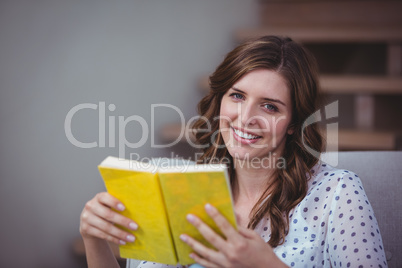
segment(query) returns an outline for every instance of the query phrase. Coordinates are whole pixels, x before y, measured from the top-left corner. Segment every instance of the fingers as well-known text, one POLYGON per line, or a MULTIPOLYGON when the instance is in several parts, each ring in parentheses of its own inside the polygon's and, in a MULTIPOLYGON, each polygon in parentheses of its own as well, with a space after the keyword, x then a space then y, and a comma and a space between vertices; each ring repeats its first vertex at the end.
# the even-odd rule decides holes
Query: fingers
POLYGON ((234 228, 227 220, 223 215, 219 213, 219 212, 216 208, 209 204, 205 204, 205 209, 207 213, 214 221, 219 228, 225 236, 227 238, 232 238, 238 236, 238 233, 234 228))
POLYGON ((187 215, 187 220, 195 226, 205 239, 214 246, 217 250, 210 249, 191 237, 184 234, 179 237, 192 248, 197 253, 193 253, 189 256, 192 258, 198 263, 206 267, 243 267, 245 258, 249 256, 252 251, 252 247, 264 247, 264 252, 265 250, 266 244, 257 233, 252 230, 240 227, 236 230, 217 209, 208 204, 205 207, 208 214, 214 221, 226 238, 225 239, 216 233, 210 227, 197 217, 191 214, 187 215))
POLYGON ((123 204, 117 199, 107 193, 99 193, 91 200, 87 202, 81 214, 80 231, 82 236, 92 236, 110 241, 117 244, 123 244, 127 242, 133 242, 135 238, 132 234, 119 228, 115 225, 119 225, 130 230, 135 230, 139 227, 134 221, 120 214, 111 208, 121 211, 125 209, 123 204))
POLYGON ((207 247, 202 244, 188 235, 182 234, 181 236, 180 234, 180 239, 191 247, 198 254, 194 253, 191 253, 190 256, 193 259, 199 264, 205 267, 219 267, 216 263, 220 261, 224 260, 223 256, 221 253, 207 247))
POLYGON ((105 192, 96 195, 93 202, 91 202, 92 200, 86 204, 86 208, 91 211, 96 215, 112 223, 117 224, 132 230, 137 230, 138 226, 135 222, 128 218, 110 209, 110 208, 114 208, 119 211, 124 211, 125 207, 120 201, 111 195, 105 192))
POLYGON ((132 234, 123 230, 119 228, 113 224, 95 215, 90 217, 83 223, 81 225, 82 232, 85 232, 86 235, 92 236, 106 240, 118 244, 125 244, 128 242, 134 242, 135 238, 132 234))
POLYGON ((197 228, 204 238, 217 249, 219 250, 225 247, 225 241, 220 235, 216 234, 214 230, 213 230, 206 224, 197 217, 191 214, 187 214, 187 219, 193 226, 197 228))
POLYGON ((99 202, 111 208, 113 208, 119 211, 123 211, 125 208, 125 207, 119 200, 108 193, 106 192, 101 192, 96 195, 94 199, 98 200, 99 202))
POLYGON ((106 206, 96 205, 96 202, 93 206, 92 202, 91 204, 88 204, 89 208, 90 211, 99 217, 104 219, 109 222, 120 225, 132 230, 136 230, 138 228, 137 224, 130 219, 107 207, 106 206))

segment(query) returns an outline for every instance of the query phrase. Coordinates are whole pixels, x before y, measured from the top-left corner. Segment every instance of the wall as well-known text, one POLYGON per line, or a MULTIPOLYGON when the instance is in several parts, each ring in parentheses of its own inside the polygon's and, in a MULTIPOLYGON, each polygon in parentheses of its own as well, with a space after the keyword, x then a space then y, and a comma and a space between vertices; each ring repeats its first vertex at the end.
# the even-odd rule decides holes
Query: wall
MULTIPOLYGON (((192 1, 180 0, 160 1, 89 1, 12 0, 0 2, 0 216, 0 267, 78 267, 78 263, 71 253, 71 241, 79 235, 79 215, 86 201, 104 188, 96 167, 106 155, 118 155, 119 148, 109 148, 107 130, 105 147, 101 148, 98 128, 99 104, 104 102, 106 106, 105 116, 116 119, 115 137, 114 142, 118 143, 118 135, 123 133, 132 144, 140 141, 142 134, 141 125, 133 122, 128 124, 124 132, 118 129, 118 117, 141 116, 149 125, 151 121, 151 104, 164 103, 177 106, 187 118, 196 114, 196 103, 203 94, 196 91, 198 79, 212 71, 234 45, 232 34, 237 27, 251 27, 256 25, 257 2, 253 0, 214 0, 192 1), (67 138, 64 125, 66 116, 74 106, 86 103, 97 105, 97 109, 82 109, 72 117, 71 129, 74 137, 81 142, 98 142, 98 147, 85 149, 74 146, 67 138), (115 111, 107 110, 110 104, 115 104, 115 111)), ((160 108, 155 111, 155 129, 156 139, 162 123, 179 121, 178 114, 172 109, 160 108)), ((169 149, 153 149, 149 138, 141 148, 127 150, 126 155, 132 151, 143 157, 169 155, 169 149)))

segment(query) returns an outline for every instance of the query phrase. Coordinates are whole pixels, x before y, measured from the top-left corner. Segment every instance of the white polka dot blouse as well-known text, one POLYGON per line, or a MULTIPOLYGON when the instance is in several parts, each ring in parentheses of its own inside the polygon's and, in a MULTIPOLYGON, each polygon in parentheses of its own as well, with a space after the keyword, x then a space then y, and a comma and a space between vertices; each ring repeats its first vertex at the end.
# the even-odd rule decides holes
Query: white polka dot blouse
MULTIPOLYGON (((321 163, 315 166, 312 170, 313 175, 308 184, 308 191, 306 197, 289 213, 289 229, 284 243, 273 250, 281 260, 290 267, 387 267, 385 254, 379 228, 372 208, 366 195, 360 179, 357 175, 350 171, 337 169, 321 163)), ((269 217, 265 217, 259 224, 255 230, 267 243, 270 237, 270 226, 269 217)), ((150 267, 154 268, 169 267, 181 267, 142 261, 138 267, 150 267)), ((132 268, 131 261, 127 261, 127 267, 132 268)))

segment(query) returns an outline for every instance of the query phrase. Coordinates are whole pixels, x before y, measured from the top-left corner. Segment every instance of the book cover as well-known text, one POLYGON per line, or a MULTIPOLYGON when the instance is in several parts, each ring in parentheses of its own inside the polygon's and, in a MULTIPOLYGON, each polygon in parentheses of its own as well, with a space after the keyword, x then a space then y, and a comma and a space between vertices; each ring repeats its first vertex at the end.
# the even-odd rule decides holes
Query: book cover
POLYGON ((188 255, 193 251, 190 247, 179 239, 180 234, 186 233, 208 246, 212 247, 203 238, 196 228, 186 221, 186 216, 189 212, 199 217, 216 231, 220 233, 217 227, 212 220, 206 213, 204 208, 205 204, 209 203, 216 207, 227 219, 236 228, 236 223, 231 194, 230 185, 225 165, 214 165, 168 166, 160 167, 149 164, 144 165, 140 162, 108 157, 99 166, 99 170, 103 178, 107 191, 121 201, 126 207, 122 214, 138 223, 139 229, 135 231, 125 230, 132 233, 136 238, 135 242, 120 246, 120 257, 144 260, 173 265, 179 263, 183 265, 195 263, 188 255))

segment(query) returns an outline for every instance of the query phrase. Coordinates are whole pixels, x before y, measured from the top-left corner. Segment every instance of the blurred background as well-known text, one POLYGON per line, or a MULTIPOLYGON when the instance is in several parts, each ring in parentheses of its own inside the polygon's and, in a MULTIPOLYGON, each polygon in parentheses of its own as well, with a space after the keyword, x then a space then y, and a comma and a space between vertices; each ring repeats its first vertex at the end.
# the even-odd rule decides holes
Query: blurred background
POLYGON ((173 142, 179 137, 181 113, 185 122, 197 114, 196 105, 207 90, 207 78, 228 52, 243 40, 263 34, 287 35, 305 44, 316 56, 322 73, 321 82, 325 96, 324 104, 339 100, 339 116, 331 121, 339 124, 339 150, 401 150, 402 80, 402 30, 401 1, 346 1, 302 0, 296 1, 220 0, 188 1, 184 0, 122 1, 116 2, 98 1, 2 0, 0 4, 0 232, 0 267, 86 267, 79 239, 79 215, 85 203, 105 188, 96 166, 108 155, 118 156, 122 151, 119 145, 123 137, 127 144, 142 144, 136 148, 124 147, 124 157, 134 153, 141 158, 160 157, 194 157, 194 149, 184 141, 167 148, 154 147, 173 142), (77 141, 91 148, 79 148, 77 141))

